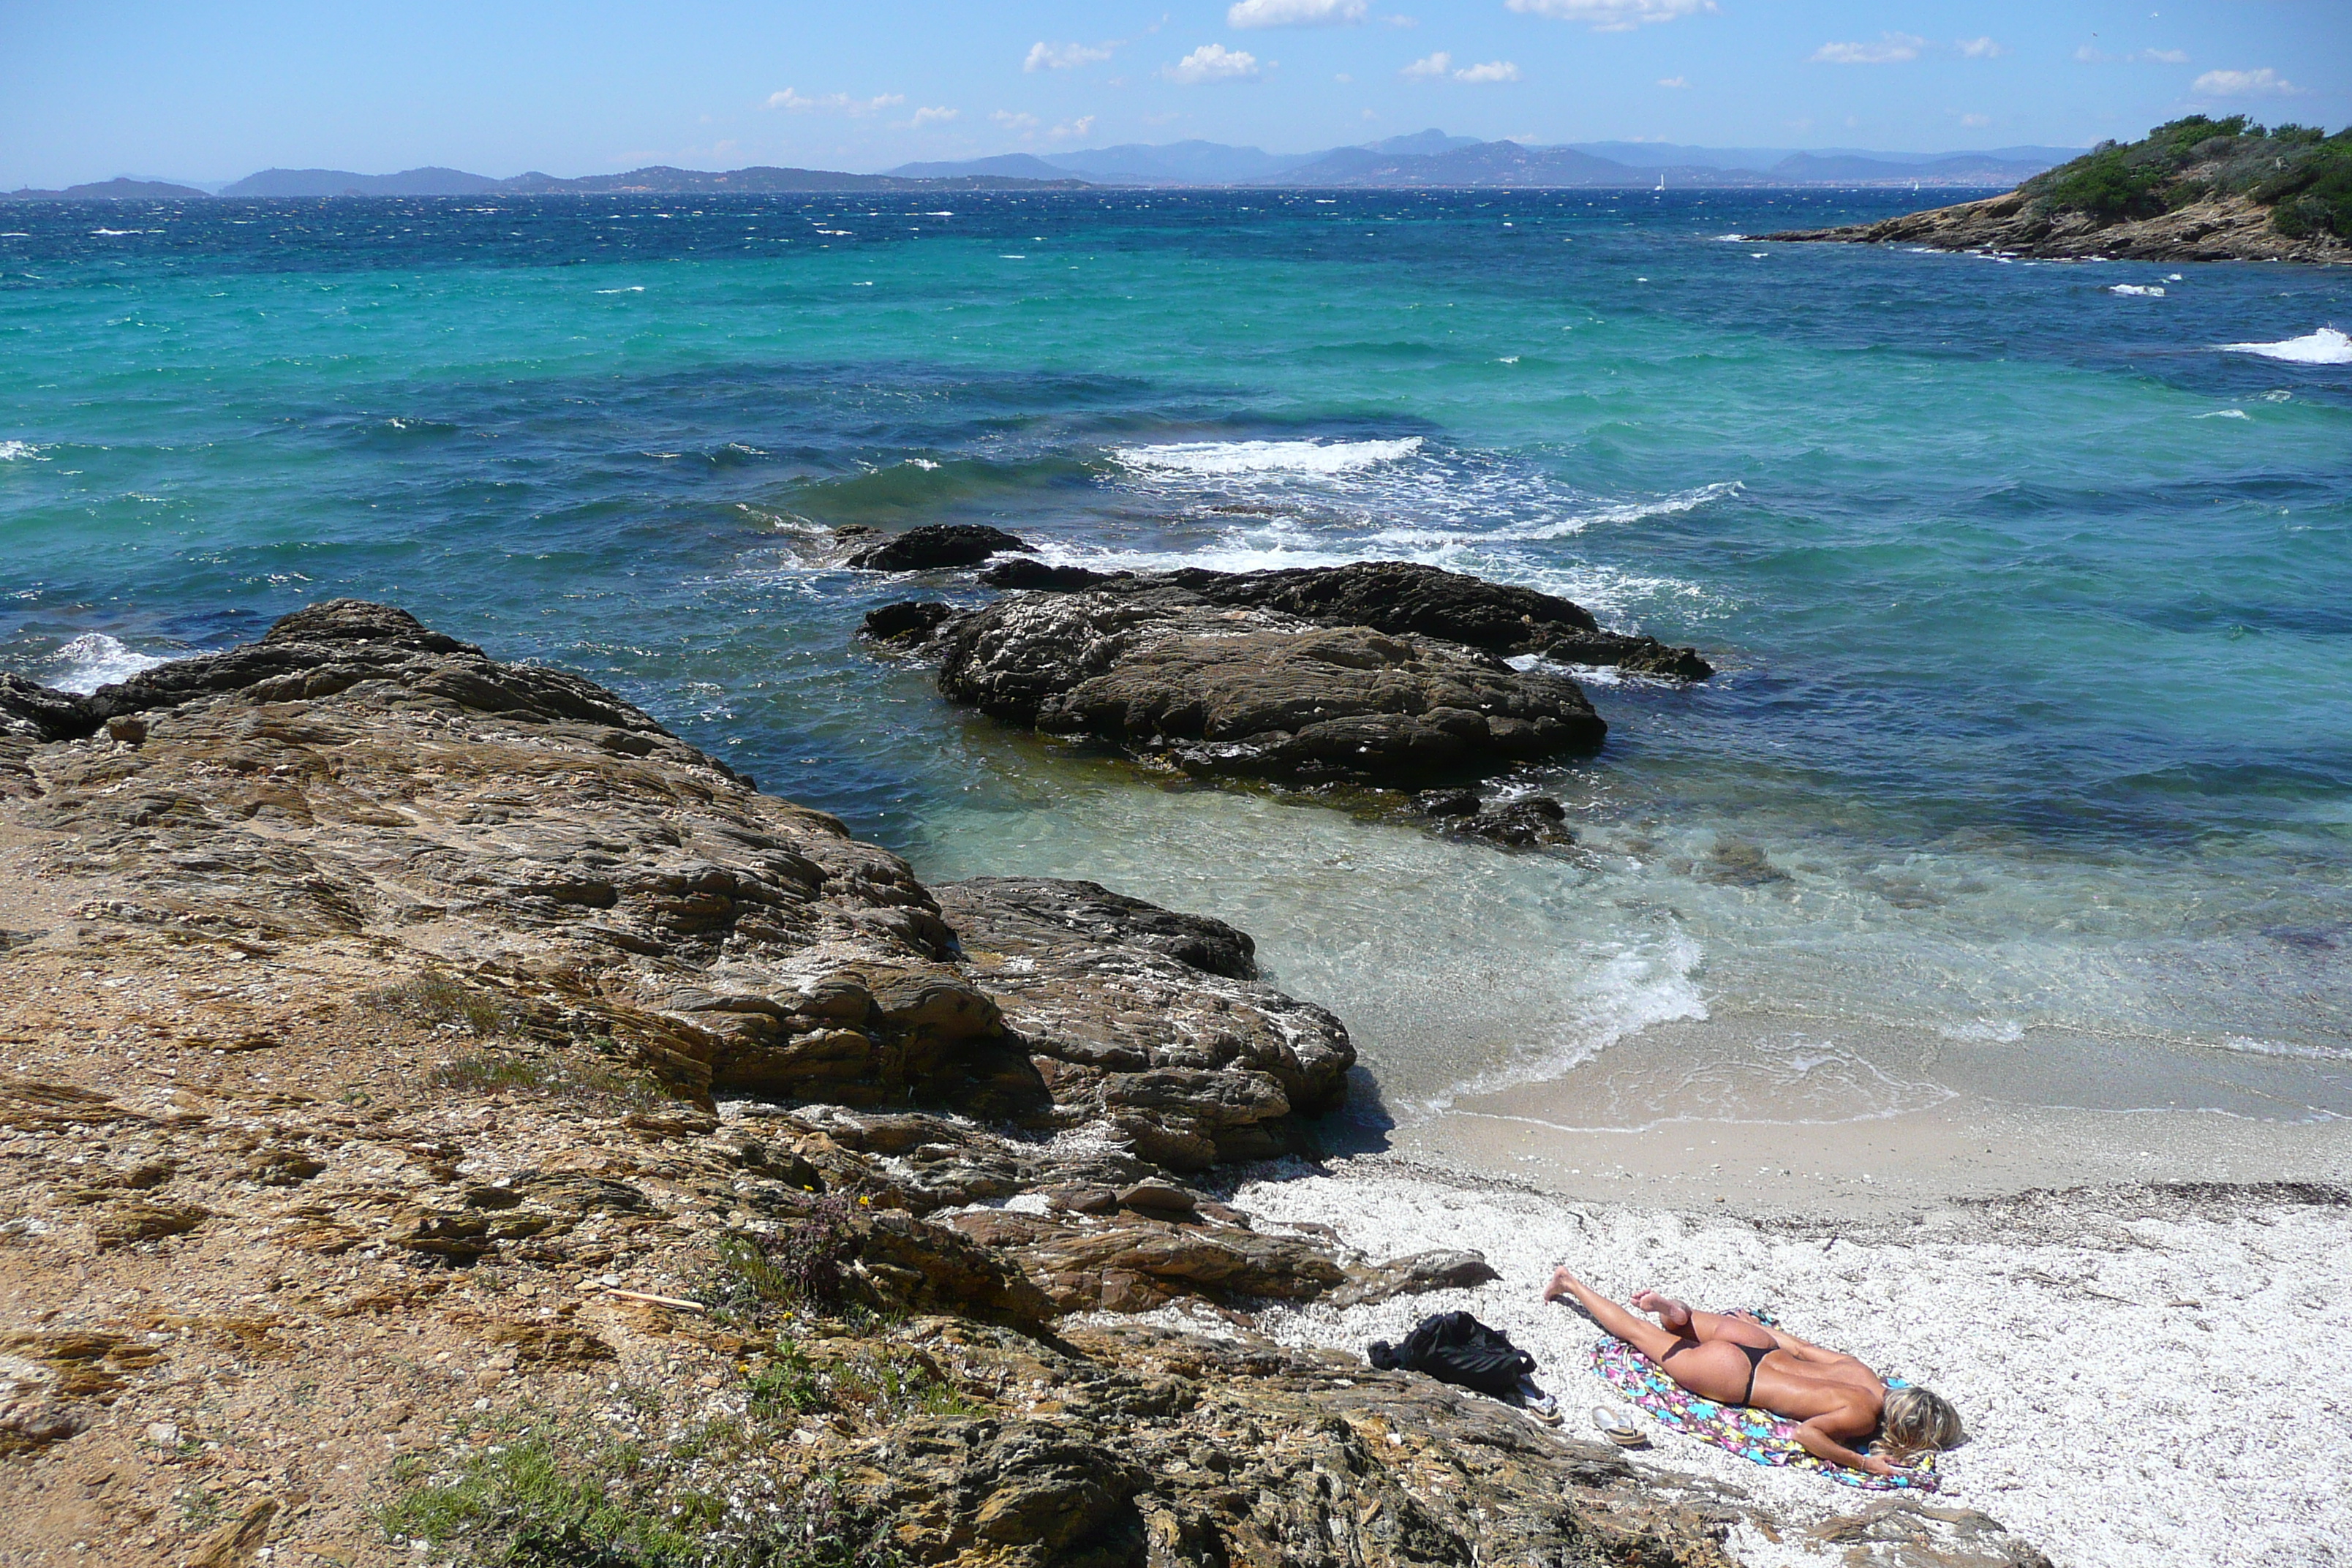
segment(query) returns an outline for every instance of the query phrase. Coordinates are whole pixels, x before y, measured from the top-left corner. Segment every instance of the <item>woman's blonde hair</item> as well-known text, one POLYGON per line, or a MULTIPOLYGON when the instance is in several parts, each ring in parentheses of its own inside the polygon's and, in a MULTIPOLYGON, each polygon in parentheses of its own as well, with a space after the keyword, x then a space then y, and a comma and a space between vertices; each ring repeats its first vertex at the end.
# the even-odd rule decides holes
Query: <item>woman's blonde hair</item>
POLYGON ((1953 1405, 1927 1388, 1908 1386, 1889 1391, 1884 1401, 1879 1437, 1873 1450, 1895 1462, 1926 1452, 1954 1447, 1965 1438, 1962 1422, 1953 1405))

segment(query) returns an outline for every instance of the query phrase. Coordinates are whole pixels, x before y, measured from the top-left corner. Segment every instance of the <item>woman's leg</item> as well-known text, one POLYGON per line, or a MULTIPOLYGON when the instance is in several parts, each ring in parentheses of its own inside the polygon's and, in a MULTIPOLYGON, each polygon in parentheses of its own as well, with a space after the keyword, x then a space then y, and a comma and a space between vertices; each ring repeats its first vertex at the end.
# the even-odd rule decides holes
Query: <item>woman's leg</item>
POLYGON ((1749 1369, 1746 1357, 1727 1344, 1706 1346, 1687 1333, 1679 1333, 1656 1324, 1586 1287, 1563 1266, 1557 1269, 1543 1296, 1547 1302, 1571 1296, 1602 1330, 1627 1342, 1664 1371, 1678 1385, 1703 1397, 1723 1403, 1740 1403, 1749 1387, 1749 1369))
POLYGON ((1632 1306, 1636 1310, 1655 1314, 1669 1331, 1702 1343, 1723 1339, 1758 1348, 1786 1348, 1785 1339, 1750 1318, 1696 1310, 1682 1301, 1646 1289, 1632 1298, 1632 1306))
POLYGON ((1665 1356, 1679 1346, 1693 1342, 1691 1336, 1675 1332, 1654 1323, 1585 1286, 1563 1265, 1556 1270, 1543 1295, 1547 1302, 1571 1296, 1603 1331, 1633 1345, 1654 1361, 1663 1363, 1665 1356))

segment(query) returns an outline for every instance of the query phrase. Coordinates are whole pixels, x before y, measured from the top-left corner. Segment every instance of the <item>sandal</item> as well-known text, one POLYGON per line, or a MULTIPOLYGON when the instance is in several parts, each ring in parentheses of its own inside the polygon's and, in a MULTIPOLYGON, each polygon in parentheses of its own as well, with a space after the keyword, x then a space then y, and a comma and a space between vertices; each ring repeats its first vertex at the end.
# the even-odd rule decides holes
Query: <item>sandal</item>
POLYGON ((1648 1438, 1629 1415, 1604 1406, 1595 1405, 1589 1412, 1593 1426, 1612 1442, 1622 1447, 1637 1448, 1649 1447, 1648 1438))

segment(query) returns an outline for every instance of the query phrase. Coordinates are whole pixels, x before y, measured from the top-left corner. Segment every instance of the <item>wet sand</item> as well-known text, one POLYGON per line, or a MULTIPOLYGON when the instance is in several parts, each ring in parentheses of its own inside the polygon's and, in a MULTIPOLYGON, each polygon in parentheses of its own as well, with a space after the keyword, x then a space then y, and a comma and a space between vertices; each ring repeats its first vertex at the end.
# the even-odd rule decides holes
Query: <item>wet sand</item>
MULTIPOLYGON (((1457 1098, 1446 1108, 1389 1131, 1387 1150, 1414 1161, 1490 1175, 1573 1199, 1683 1206, 1719 1205, 1742 1215, 1881 1215, 2042 1189, 2137 1184, 2301 1182, 2352 1184, 2352 1121, 2334 1110, 2347 1090, 2341 1063, 2238 1059, 2231 1053, 2116 1047, 2106 1070, 2060 1084, 2038 1066, 2034 1040, 1985 1044, 1790 1040, 1786 1026, 1736 1019, 1655 1025, 1559 1079, 1457 1098)), ((2068 1052, 2069 1072, 2084 1059, 2079 1043, 2068 1052)))

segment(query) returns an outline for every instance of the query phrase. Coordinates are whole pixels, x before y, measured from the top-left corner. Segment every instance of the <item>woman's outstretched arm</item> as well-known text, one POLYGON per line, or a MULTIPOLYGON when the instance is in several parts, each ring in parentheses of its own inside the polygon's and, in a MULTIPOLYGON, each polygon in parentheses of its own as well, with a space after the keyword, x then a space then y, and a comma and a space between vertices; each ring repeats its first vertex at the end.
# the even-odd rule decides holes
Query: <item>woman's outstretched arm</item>
POLYGON ((1840 1436, 1863 1437, 1874 1428, 1875 1420, 1858 1401, 1798 1424, 1791 1436, 1810 1454, 1827 1462, 1883 1477, 1896 1474, 1895 1467, 1884 1458, 1852 1449, 1840 1441, 1840 1436))

